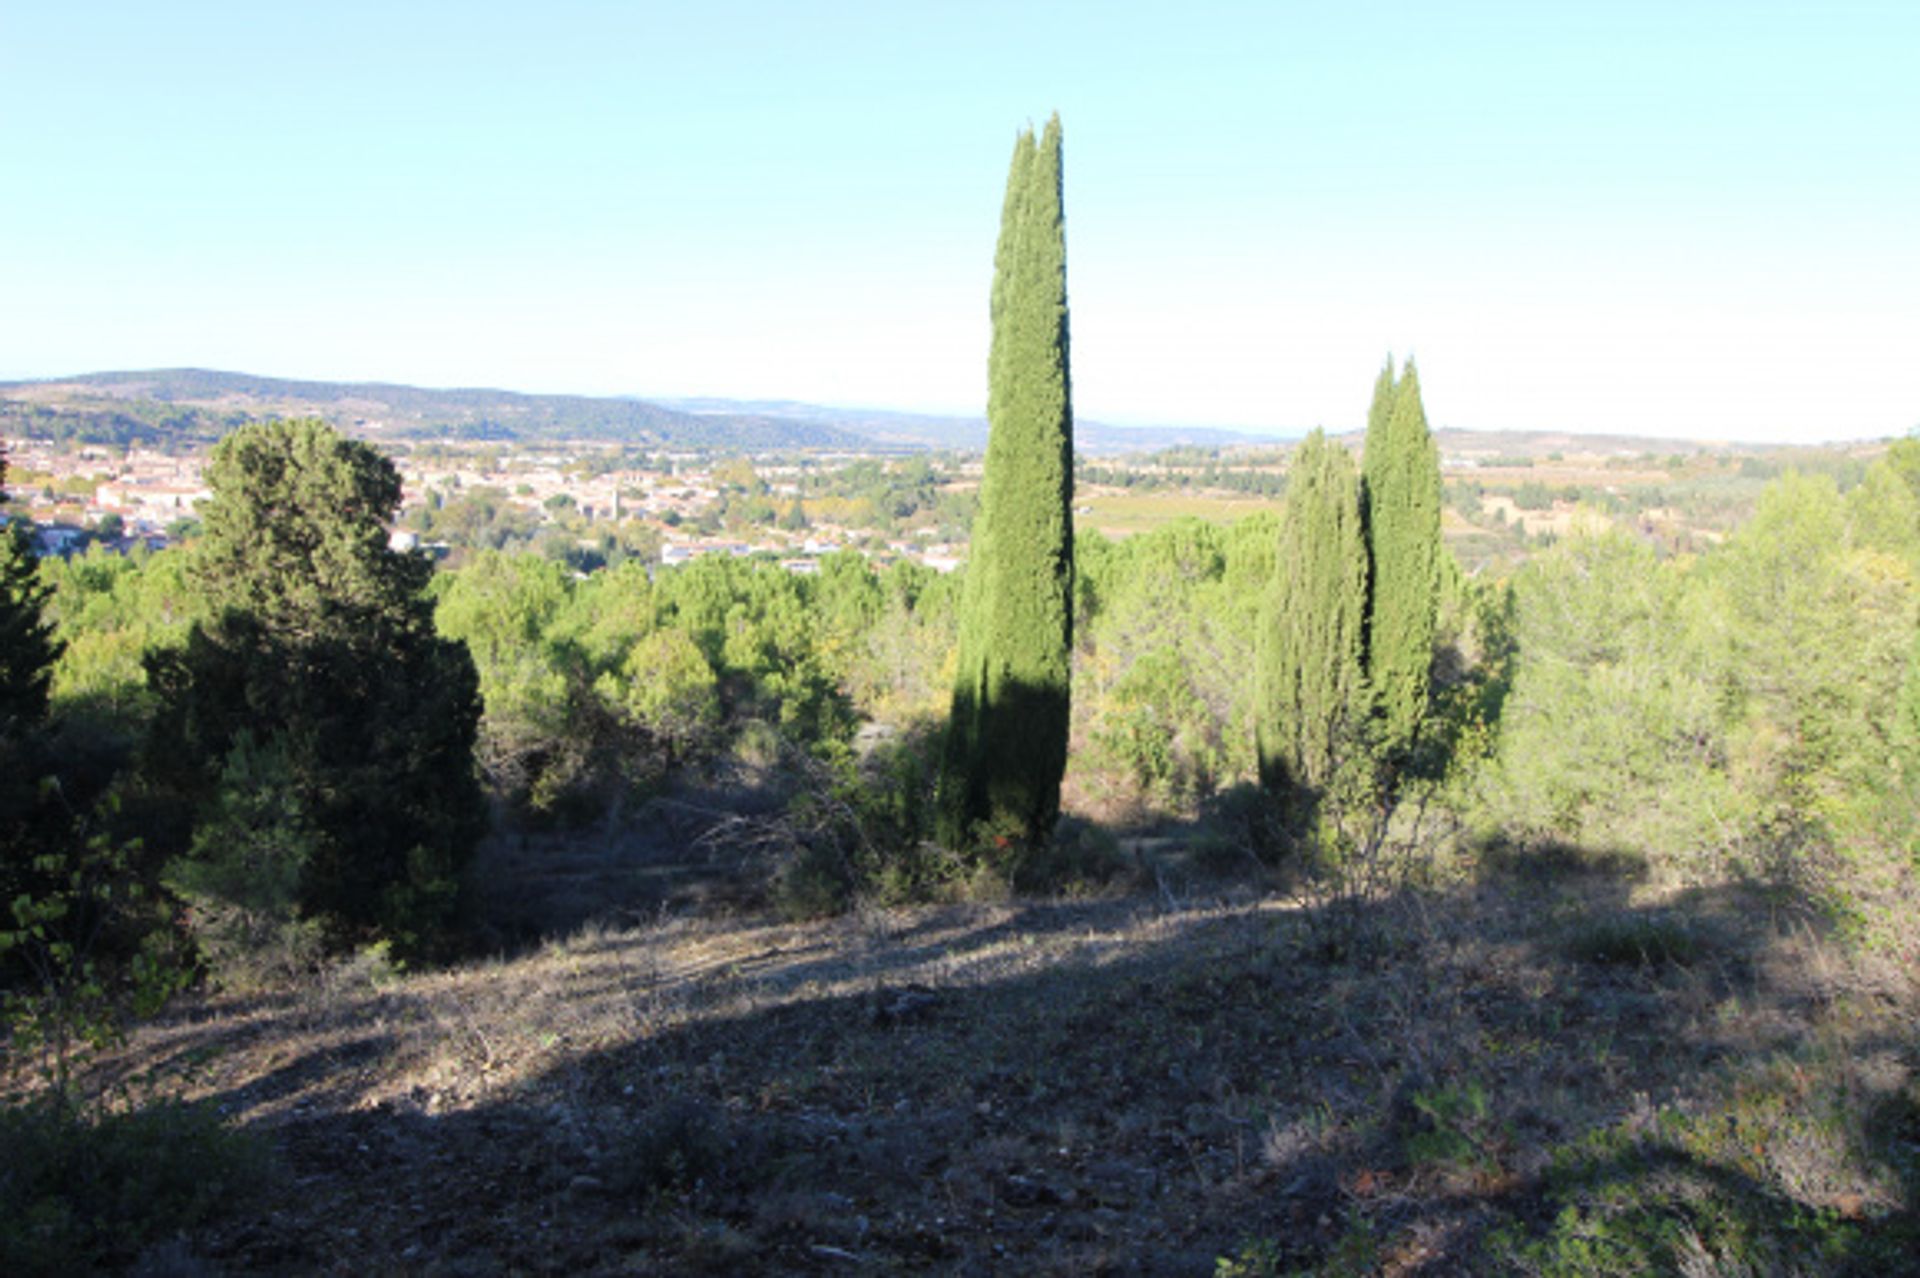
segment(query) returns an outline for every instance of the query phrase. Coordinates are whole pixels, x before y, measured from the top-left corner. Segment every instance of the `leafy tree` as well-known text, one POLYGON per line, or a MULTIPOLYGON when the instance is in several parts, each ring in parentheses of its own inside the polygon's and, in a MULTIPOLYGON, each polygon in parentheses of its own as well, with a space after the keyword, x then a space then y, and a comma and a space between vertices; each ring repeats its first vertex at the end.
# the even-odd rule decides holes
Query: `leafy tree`
POLYGON ((83 555, 43 562, 40 572, 52 592, 46 609, 64 648, 53 672, 52 701, 67 731, 82 719, 114 739, 125 738, 129 747, 143 734, 152 707, 143 658, 153 649, 182 643, 198 608, 197 594, 184 572, 187 555, 171 551, 152 554, 139 547, 123 556, 96 544, 83 555))
POLYGON ((1056 114, 1037 141, 1030 129, 1019 136, 1010 165, 991 298, 993 328, 989 365, 989 444, 962 612, 958 666, 939 786, 940 835, 953 846, 967 843, 984 823, 1001 836, 1031 841, 1048 834, 1057 816, 1069 731, 1070 659, 1073 626, 1072 427, 1060 123, 1056 114))
POLYGON ((1514 607, 1516 670, 1501 716, 1498 755, 1487 779, 1489 809, 1504 828, 1525 838, 1551 839, 1595 847, 1659 848, 1681 858, 1716 837, 1716 814, 1734 806, 1725 768, 1726 743, 1712 680, 1714 642, 1692 625, 1694 583, 1685 571, 1624 532, 1576 534, 1530 562, 1516 577, 1514 607))
MULTIPOLYGON (((1109 770, 1152 803, 1170 802, 1185 808, 1207 797, 1228 773, 1243 773, 1252 766, 1253 689, 1245 674, 1252 668, 1257 614, 1246 605, 1267 586, 1265 570, 1249 590, 1245 552, 1251 548, 1239 527, 1230 531, 1187 517, 1116 544, 1096 532, 1076 537, 1076 737, 1092 745, 1075 763, 1109 770)), ((1260 563, 1270 571, 1274 552, 1271 545, 1259 547, 1260 563)), ((1272 532, 1278 526, 1268 518, 1252 522, 1272 532)))
POLYGON ((385 457, 314 420, 249 425, 228 436, 213 452, 206 474, 212 493, 190 571, 211 618, 191 629, 183 648, 153 656, 149 673, 161 699, 145 760, 149 777, 211 820, 224 819, 218 805, 221 771, 245 732, 285 762, 285 792, 312 831, 299 905, 338 943, 381 934, 413 950, 429 946, 451 921, 458 877, 484 822, 472 757, 480 708, 474 666, 463 646, 435 635, 428 586, 430 561, 389 551, 385 524, 400 503, 400 476, 385 457))
POLYGON ((1368 674, 1382 723, 1383 745, 1390 755, 1403 755, 1413 745, 1427 706, 1439 592, 1441 489, 1437 448, 1428 428, 1415 367, 1410 359, 1395 380, 1390 361, 1377 383, 1365 445, 1363 474, 1372 580, 1367 627, 1368 674), (1382 401, 1387 386, 1391 385, 1391 408, 1382 401))
POLYGON ((1290 495, 1280 531, 1278 561, 1258 663, 1261 715, 1258 726, 1260 773, 1271 789, 1322 788, 1364 747, 1367 694, 1364 638, 1368 577, 1367 547, 1361 509, 1359 476, 1348 451, 1315 430, 1296 454, 1290 495))
POLYGON ((536 555, 509 555, 490 550, 479 552, 467 566, 436 580, 436 623, 441 635, 464 644, 477 669, 483 712, 476 756, 492 791, 516 807, 534 807, 533 794, 557 795, 572 787, 582 758, 574 745, 576 680, 570 677, 570 652, 552 637, 556 619, 569 602, 572 584, 563 565, 536 555))
POLYGON ((720 709, 716 677, 699 648, 685 633, 675 630, 657 630, 633 645, 618 676, 604 675, 601 680, 602 695, 636 721, 662 748, 669 768, 680 757, 697 748, 718 722, 720 709))

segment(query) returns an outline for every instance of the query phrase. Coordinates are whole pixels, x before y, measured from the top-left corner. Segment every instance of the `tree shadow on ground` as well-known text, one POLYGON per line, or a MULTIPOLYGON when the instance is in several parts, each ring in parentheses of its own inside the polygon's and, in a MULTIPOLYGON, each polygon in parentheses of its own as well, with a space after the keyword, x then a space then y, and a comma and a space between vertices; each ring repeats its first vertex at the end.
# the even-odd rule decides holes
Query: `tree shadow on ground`
MULTIPOLYGON (((1769 927, 1740 888, 1636 905, 1630 879, 1584 860, 1576 869, 1495 871, 1451 890, 1374 901, 1339 958, 1312 943, 1317 911, 1250 904, 1168 909, 1154 900, 935 909, 889 930, 852 920, 808 929, 747 928, 731 952, 701 932, 697 952, 668 962, 648 929, 594 937, 567 956, 580 999, 622 1000, 660 1013, 575 1050, 555 1049, 471 1101, 435 1112, 362 1067, 367 1083, 290 1117, 242 1079, 217 1094, 274 1135, 289 1185, 272 1213, 197 1236, 200 1255, 247 1272, 294 1272, 329 1266, 489 1272, 1210 1272, 1217 1257, 1274 1274, 1359 1257, 1399 1273, 1629 1272, 1688 1263, 1894 1273, 1914 1236, 1915 1043, 1910 1009, 1840 1025, 1793 961, 1796 937, 1769 927)), ((504 1043, 554 1032, 531 1012, 479 1028, 504 1043)))
POLYGON ((706 838, 715 828, 739 815, 777 811, 791 798, 795 780, 776 769, 718 766, 708 774, 683 774, 636 807, 612 809, 605 819, 570 828, 542 829, 504 823, 483 841, 470 870, 469 934, 471 947, 482 953, 517 953, 597 923, 628 927, 673 911, 711 911, 748 905, 758 893, 764 870, 706 838))

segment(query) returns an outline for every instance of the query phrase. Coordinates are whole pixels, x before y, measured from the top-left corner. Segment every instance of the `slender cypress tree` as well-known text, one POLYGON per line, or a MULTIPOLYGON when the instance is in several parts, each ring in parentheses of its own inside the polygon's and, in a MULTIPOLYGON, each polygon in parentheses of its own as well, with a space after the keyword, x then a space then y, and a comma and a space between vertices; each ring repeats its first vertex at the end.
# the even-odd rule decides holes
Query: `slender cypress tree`
POLYGON ((1359 473, 1348 451, 1315 430, 1294 455, 1258 669, 1260 706, 1258 749, 1262 782, 1274 791, 1324 787, 1342 764, 1363 748, 1368 706, 1364 663, 1368 565, 1359 473))
POLYGON ((1440 580, 1441 487, 1437 447, 1428 429, 1413 360, 1409 359, 1395 380, 1390 360, 1376 387, 1363 458, 1367 528, 1372 567, 1372 587, 1367 632, 1369 679, 1381 721, 1382 743, 1389 756, 1403 755, 1413 745, 1427 707, 1440 580), (1384 392, 1391 385, 1390 408, 1384 392))
POLYGON ((938 834, 950 846, 965 846, 984 830, 998 837, 1030 841, 1046 836, 1057 816, 1068 743, 1073 586, 1072 501, 1072 429, 1060 123, 1056 113, 1037 142, 1029 129, 1016 142, 1007 183, 991 296, 992 335, 989 364, 989 446, 962 603, 958 668, 940 778, 938 834))

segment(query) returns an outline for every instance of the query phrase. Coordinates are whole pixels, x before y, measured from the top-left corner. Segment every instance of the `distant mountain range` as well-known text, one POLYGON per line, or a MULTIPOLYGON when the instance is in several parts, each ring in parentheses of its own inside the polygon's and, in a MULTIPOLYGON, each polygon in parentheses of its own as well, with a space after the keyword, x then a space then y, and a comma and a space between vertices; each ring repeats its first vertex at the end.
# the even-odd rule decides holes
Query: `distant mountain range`
POLYGON ((429 389, 393 384, 301 381, 197 369, 91 373, 49 381, 0 383, 0 431, 16 429, 114 443, 215 438, 247 419, 316 415, 360 437, 558 442, 578 440, 649 446, 749 450, 871 448, 868 438, 824 423, 743 413, 692 414, 636 399, 527 394, 489 389, 429 389))
MULTIPOLYGON (((974 451, 984 450, 988 436, 985 417, 947 416, 878 409, 830 407, 789 400, 739 400, 703 397, 699 398, 657 398, 654 402, 690 414, 723 416, 744 415, 828 426, 854 433, 882 444, 974 451)), ((1200 427, 1123 427, 1077 417, 1074 424, 1075 446, 1082 453, 1116 453, 1159 449, 1179 445, 1210 447, 1281 443, 1305 433, 1264 433, 1200 427)))
MULTIPOLYGON (((96 372, 53 380, 0 382, 0 429, 115 444, 210 440, 250 419, 316 415, 355 435, 376 438, 611 442, 644 446, 746 450, 980 450, 986 443, 985 419, 820 406, 789 401, 679 400, 532 394, 480 388, 430 389, 398 384, 303 381, 200 369, 96 372)), ((1197 428, 1122 428, 1084 420, 1075 424, 1082 452, 1121 452, 1187 444, 1214 446, 1257 441, 1261 436, 1197 428)))
MULTIPOLYGON (((0 434, 51 436, 104 444, 205 442, 251 419, 316 415, 359 437, 517 442, 591 441, 653 447, 744 451, 809 450, 855 451, 982 450, 988 437, 985 418, 824 406, 796 401, 543 395, 488 389, 432 389, 396 384, 303 381, 197 369, 91 373, 53 380, 0 382, 0 434)), ((1436 431, 1443 452, 1541 457, 1555 451, 1602 453, 1691 451, 1698 443, 1620 435, 1579 435, 1562 432, 1479 432, 1448 429, 1436 431)), ((1082 419, 1075 422, 1076 449, 1085 454, 1114 454, 1179 446, 1222 447, 1281 444, 1299 435, 1193 427, 1123 427, 1082 419)))

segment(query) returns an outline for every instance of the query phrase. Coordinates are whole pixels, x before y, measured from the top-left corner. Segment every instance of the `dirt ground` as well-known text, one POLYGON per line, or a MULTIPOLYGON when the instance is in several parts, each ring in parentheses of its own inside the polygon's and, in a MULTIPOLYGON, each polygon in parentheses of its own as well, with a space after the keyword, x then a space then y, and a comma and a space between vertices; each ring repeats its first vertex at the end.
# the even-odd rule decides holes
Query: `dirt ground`
POLYGON ((103 1076, 211 1103, 270 1144, 274 1171, 225 1221, 175 1243, 148 1271, 275 1274, 950 1273, 1166 1274, 1632 1272, 1632 1267, 1557 1267, 1580 1246, 1697 1248, 1707 1273, 1819 1272, 1830 1254, 1882 1273, 1911 1237, 1920 1146, 1920 1032, 1912 957, 1844 957, 1807 923, 1730 892, 1661 893, 1608 871, 1577 867, 1543 875, 1480 871, 1386 900, 1303 903, 1241 885, 1162 874, 1153 894, 1080 902, 974 902, 795 923, 684 900, 453 970, 404 975, 365 957, 291 990, 183 1003, 102 1063, 103 1076))

